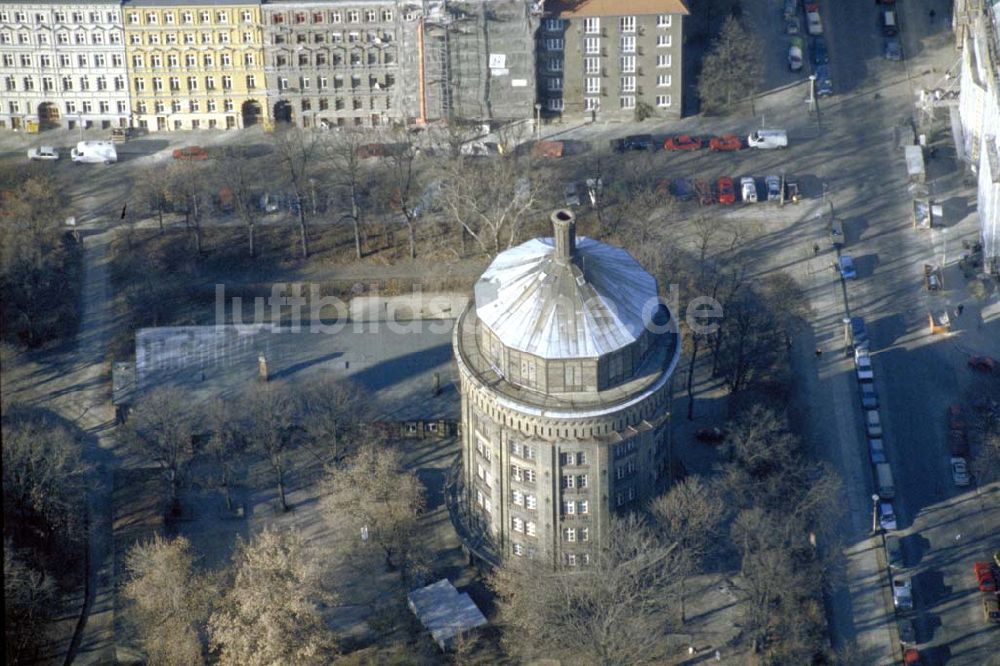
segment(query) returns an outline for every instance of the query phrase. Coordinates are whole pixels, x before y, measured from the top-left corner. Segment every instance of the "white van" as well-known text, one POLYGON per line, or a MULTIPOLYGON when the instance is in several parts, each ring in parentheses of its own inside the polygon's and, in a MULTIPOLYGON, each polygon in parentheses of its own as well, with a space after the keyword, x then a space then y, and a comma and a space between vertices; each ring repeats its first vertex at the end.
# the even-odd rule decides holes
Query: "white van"
POLYGON ((80 141, 71 151, 71 157, 72 161, 80 163, 102 163, 109 164, 117 161, 117 154, 115 146, 112 141, 80 141))
POLYGON ((878 463, 875 466, 877 484, 879 497, 884 500, 889 500, 895 498, 895 492, 893 476, 890 467, 888 463, 878 463))
POLYGON ((753 148, 764 149, 771 149, 786 148, 788 143, 786 130, 761 129, 753 132, 748 136, 748 145, 753 148))

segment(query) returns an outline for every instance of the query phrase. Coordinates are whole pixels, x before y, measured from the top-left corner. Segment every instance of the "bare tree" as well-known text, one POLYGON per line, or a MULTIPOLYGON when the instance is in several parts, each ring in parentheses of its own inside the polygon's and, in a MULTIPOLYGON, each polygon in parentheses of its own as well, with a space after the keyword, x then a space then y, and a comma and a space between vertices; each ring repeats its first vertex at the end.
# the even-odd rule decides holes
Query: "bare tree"
POLYGON ((361 259, 364 253, 362 232, 365 207, 363 203, 365 190, 369 187, 371 177, 370 170, 365 167, 361 155, 362 146, 367 142, 368 136, 362 132, 349 130, 324 135, 321 144, 321 153, 331 166, 330 176, 333 186, 342 192, 350 211, 346 216, 351 222, 356 259, 361 259))
POLYGON ((444 210, 457 226, 477 242, 481 251, 488 256, 494 256, 519 241, 522 228, 534 212, 537 192, 524 167, 524 162, 513 155, 488 158, 460 157, 449 160, 443 169, 440 200, 444 210))
POLYGON ((351 451, 362 434, 361 430, 371 411, 370 397, 363 388, 348 380, 342 380, 327 376, 322 376, 306 383, 299 391, 299 401, 302 425, 308 438, 328 452, 335 463, 339 463, 347 452, 351 451))
POLYGON ((143 169, 135 180, 135 188, 134 193, 138 203, 144 206, 146 210, 156 213, 160 234, 164 232, 164 215, 170 204, 170 194, 169 181, 160 174, 154 172, 153 168, 143 169))
POLYGON ((400 215, 407 229, 410 259, 416 259, 416 227, 422 212, 417 204, 421 193, 419 173, 414 168, 417 152, 416 148, 405 135, 401 135, 403 140, 393 144, 389 153, 385 158, 385 185, 387 189, 389 208, 400 215))
POLYGON ((399 451, 371 437, 342 465, 329 467, 322 482, 324 512, 333 526, 347 530, 341 542, 349 554, 355 555, 374 548, 380 553, 384 564, 389 570, 399 570, 404 580, 408 580, 414 565, 419 564, 417 536, 418 520, 426 505, 424 487, 414 474, 404 469, 399 451))
POLYGON ((179 489, 188 464, 192 455, 192 425, 193 415, 188 394, 175 386, 165 386, 153 390, 141 397, 126 423, 119 431, 120 440, 131 453, 141 458, 150 459, 164 471, 170 486, 170 510, 172 515, 178 515, 180 511, 179 489))
MULTIPOLYGON (((704 482, 699 476, 691 476, 675 485, 666 493, 655 499, 649 509, 655 520, 655 527, 659 530, 667 544, 676 543, 680 554, 685 556, 687 564, 691 571, 699 571, 703 565, 702 561, 711 547, 720 527, 726 519, 726 504, 718 485, 704 482)), ((680 622, 685 623, 685 574, 679 577, 680 622)))
POLYGON ((288 183, 291 188, 296 206, 302 255, 303 259, 309 257, 309 251, 305 202, 311 185, 310 181, 318 160, 322 154, 319 136, 315 131, 290 126, 274 133, 274 143, 277 155, 288 183))
POLYGON ((45 575, 44 571, 31 565, 12 545, 10 541, 5 539, 3 560, 4 570, 4 610, 5 664, 36 663, 41 651, 48 641, 48 631, 57 599, 53 578, 45 575))
POLYGON ((668 660, 670 620, 676 585, 683 570, 675 545, 664 546, 642 520, 633 515, 622 518, 613 518, 600 548, 592 550, 590 564, 577 570, 553 569, 550 562, 509 557, 491 576, 489 583, 497 594, 498 622, 504 630, 503 646, 511 656, 524 662, 544 656, 564 663, 613 665, 660 664, 668 660))
POLYGON ((287 386, 277 381, 255 385, 242 398, 243 411, 240 416, 241 431, 249 448, 266 457, 274 473, 278 492, 279 505, 282 511, 288 511, 289 507, 286 500, 285 480, 289 463, 288 455, 292 440, 296 411, 292 397, 287 386))
POLYGON ((207 412, 206 425, 211 433, 206 449, 214 456, 220 468, 221 474, 221 482, 223 487, 228 511, 233 511, 232 490, 235 463, 246 449, 246 443, 240 425, 240 417, 235 408, 221 399, 217 399, 208 405, 207 412))
POLYGON ((697 86, 704 112, 714 112, 731 107, 734 101, 739 101, 747 97, 753 97, 762 78, 764 50, 759 39, 732 16, 726 19, 720 34, 713 42, 711 49, 704 59, 697 86))
POLYGON ((204 664, 199 632, 208 618, 210 591, 203 578, 196 575, 190 541, 185 538, 166 539, 157 535, 147 541, 137 543, 128 552, 125 562, 126 581, 123 587, 123 595, 131 604, 127 612, 145 650, 148 664, 178 666, 204 664))
POLYGON ((39 419, 25 417, 21 419, 8 419, 2 429, 3 504, 5 521, 5 533, 21 534, 26 532, 56 547, 62 542, 67 545, 82 539, 84 535, 82 508, 88 467, 82 460, 81 445, 65 428, 47 423, 39 419))
POLYGON ((322 586, 321 569, 297 533, 266 529, 248 542, 239 541, 233 562, 232 581, 209 620, 210 645, 221 666, 264 666, 270 664, 329 664, 336 648, 334 637, 324 622, 320 610, 321 604, 333 603, 334 597, 322 586))
POLYGON ((232 205, 246 230, 250 258, 255 257, 257 252, 255 237, 256 228, 262 214, 255 195, 265 175, 261 166, 247 155, 245 150, 228 146, 223 148, 218 158, 214 163, 214 180, 222 190, 228 190, 232 197, 232 205))
POLYGON ((202 164, 191 162, 175 162, 166 168, 165 178, 168 188, 167 192, 169 201, 176 207, 180 207, 184 210, 186 228, 190 229, 194 237, 197 255, 202 255, 202 233, 201 222, 209 195, 209 191, 207 185, 210 181, 208 167, 202 164))

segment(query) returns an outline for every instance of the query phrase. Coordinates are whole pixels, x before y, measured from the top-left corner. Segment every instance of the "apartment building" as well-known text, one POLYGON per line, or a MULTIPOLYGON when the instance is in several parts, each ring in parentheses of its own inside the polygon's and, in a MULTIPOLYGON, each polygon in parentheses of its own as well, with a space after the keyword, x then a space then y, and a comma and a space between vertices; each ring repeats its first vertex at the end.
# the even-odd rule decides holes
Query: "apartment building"
POLYGON ((134 126, 154 131, 221 128, 234 129, 269 122, 260 9, 260 3, 243 0, 215 0, 199 3, 181 0, 127 0, 122 7, 134 126))
POLYGON ((557 0, 545 2, 541 24, 536 34, 538 95, 543 114, 571 119, 632 119, 640 117, 680 118, 682 113, 683 29, 684 18, 689 12, 683 0, 557 0))
POLYGON ((0 4, 0 128, 33 130, 51 127, 115 127, 128 126, 130 111, 124 40, 120 3, 116 1, 63 2, 35 0, 31 2, 9 1, 0 4))
POLYGON ((310 2, 266 1, 262 4, 266 87, 269 109, 275 122, 292 123, 301 127, 325 127, 348 126, 381 127, 404 117, 400 94, 399 17, 395 0, 375 0, 362 3, 339 0, 315 0, 310 2))

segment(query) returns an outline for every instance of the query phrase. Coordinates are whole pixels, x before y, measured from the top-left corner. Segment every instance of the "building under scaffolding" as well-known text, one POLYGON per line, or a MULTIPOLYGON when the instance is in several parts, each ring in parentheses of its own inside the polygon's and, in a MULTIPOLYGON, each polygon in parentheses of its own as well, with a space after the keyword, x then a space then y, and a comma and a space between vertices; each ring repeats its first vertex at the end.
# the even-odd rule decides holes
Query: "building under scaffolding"
POLYGON ((534 34, 538 20, 525 0, 427 0, 403 6, 402 54, 406 75, 403 83, 404 104, 410 111, 409 122, 419 125, 440 121, 490 123, 529 119, 534 115, 535 91, 535 73, 534 34))
POLYGON ((956 135, 958 152, 968 163, 977 176, 977 200, 985 268, 995 273, 1000 271, 1000 35, 1000 2, 985 0, 958 0, 954 8, 956 43, 962 52, 958 110, 961 124, 961 136, 956 135))

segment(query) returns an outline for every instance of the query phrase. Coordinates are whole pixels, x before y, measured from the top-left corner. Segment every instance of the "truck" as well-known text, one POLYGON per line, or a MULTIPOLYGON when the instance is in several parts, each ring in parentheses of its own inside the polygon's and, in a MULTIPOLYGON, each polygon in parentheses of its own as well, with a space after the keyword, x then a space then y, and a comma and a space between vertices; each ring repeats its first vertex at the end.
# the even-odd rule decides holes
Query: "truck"
POLYGON ((114 142, 110 141, 81 141, 77 143, 76 147, 71 150, 71 158, 73 162, 82 163, 99 163, 110 164, 118 161, 117 154, 114 142))
POLYGON ((879 497, 884 500, 894 499, 895 495, 895 490, 893 477, 891 469, 888 463, 876 463, 875 468, 877 489, 879 497))
POLYGON ((785 130, 773 129, 760 129, 750 133, 747 140, 749 147, 760 149, 779 149, 786 148, 788 144, 787 133, 785 130))

